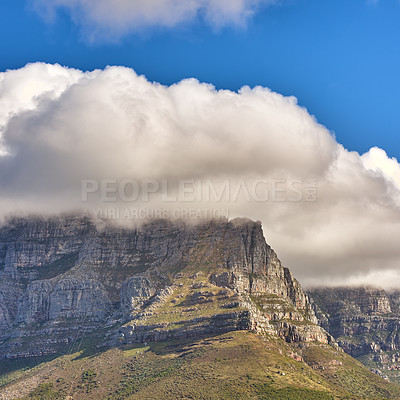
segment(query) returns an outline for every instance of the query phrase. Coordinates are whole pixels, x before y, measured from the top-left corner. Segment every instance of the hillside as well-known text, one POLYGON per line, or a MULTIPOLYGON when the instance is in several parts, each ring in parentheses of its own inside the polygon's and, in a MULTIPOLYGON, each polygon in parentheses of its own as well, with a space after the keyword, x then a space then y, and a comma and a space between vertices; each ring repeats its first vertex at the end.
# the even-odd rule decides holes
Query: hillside
POLYGON ((192 225, 167 221, 154 221, 138 229, 96 225, 92 220, 72 216, 52 219, 14 219, 0 229, 0 335, 1 381, 0 398, 11 399, 25 396, 29 398, 118 399, 192 398, 229 399, 233 398, 392 399, 400 397, 400 388, 373 374, 339 348, 332 336, 319 326, 308 296, 264 239, 261 224, 247 220, 215 221, 192 225))

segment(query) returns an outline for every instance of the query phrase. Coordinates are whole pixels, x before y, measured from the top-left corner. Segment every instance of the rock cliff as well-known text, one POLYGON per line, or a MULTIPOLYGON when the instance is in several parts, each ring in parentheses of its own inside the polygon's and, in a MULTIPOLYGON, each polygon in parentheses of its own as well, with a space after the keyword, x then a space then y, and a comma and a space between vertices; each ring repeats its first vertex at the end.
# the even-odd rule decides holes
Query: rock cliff
POLYGON ((334 288, 316 288, 309 291, 313 304, 314 309, 321 325, 336 338, 340 346, 349 354, 357 358, 370 368, 382 376, 388 377, 394 381, 400 382, 400 292, 386 292, 381 289, 370 287, 336 287, 334 288))
POLYGON ((316 341, 335 344, 333 338, 319 326, 307 295, 288 270, 280 262, 275 253, 265 241, 260 223, 242 219, 230 221, 211 221, 193 225, 162 220, 150 222, 139 228, 130 228, 96 224, 88 218, 69 216, 49 219, 12 219, 0 228, 0 358, 12 358, 38 356, 66 351, 89 332, 97 331, 104 336, 104 344, 110 345, 185 337, 236 330, 249 329, 276 335, 289 342, 316 341))

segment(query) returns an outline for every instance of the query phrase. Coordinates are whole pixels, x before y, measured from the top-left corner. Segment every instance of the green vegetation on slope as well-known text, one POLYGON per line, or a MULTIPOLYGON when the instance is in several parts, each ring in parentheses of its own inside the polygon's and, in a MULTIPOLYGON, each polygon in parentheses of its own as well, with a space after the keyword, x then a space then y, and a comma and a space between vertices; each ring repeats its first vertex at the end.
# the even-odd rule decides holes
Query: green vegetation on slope
POLYGON ((0 389, 0 394, 14 393, 14 398, 25 399, 72 399, 106 400, 187 399, 302 399, 399 399, 400 389, 368 371, 359 363, 344 353, 337 351, 330 346, 312 343, 297 347, 274 337, 267 337, 244 331, 237 331, 221 335, 192 340, 133 345, 118 349, 111 349, 100 352, 96 350, 61 356, 26 372, 24 376, 0 389))

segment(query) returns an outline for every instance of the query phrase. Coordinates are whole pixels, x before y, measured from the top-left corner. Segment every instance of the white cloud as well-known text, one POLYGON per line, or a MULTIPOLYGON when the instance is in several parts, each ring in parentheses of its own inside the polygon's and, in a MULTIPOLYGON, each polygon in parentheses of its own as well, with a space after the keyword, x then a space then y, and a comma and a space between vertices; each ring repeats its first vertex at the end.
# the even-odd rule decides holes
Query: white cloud
MULTIPOLYGON (((295 98, 282 96, 265 88, 243 88, 237 93, 225 90, 216 91, 213 86, 189 79, 168 87, 149 82, 128 68, 114 67, 102 71, 84 72, 43 64, 33 64, 21 69, 0 74, 0 113, 3 147, 8 153, 0 157, 0 208, 2 215, 18 212, 61 212, 90 206, 81 202, 81 179, 166 179, 172 186, 179 179, 210 179, 214 182, 229 180, 233 187, 243 181, 251 184, 260 180, 271 182, 278 179, 317 179, 318 201, 312 202, 248 202, 244 195, 238 201, 161 203, 158 197, 151 203, 135 203, 132 207, 203 208, 228 208, 231 216, 245 216, 262 221, 267 239, 283 260, 304 284, 354 281, 373 284, 377 274, 391 276, 400 272, 400 248, 398 244, 400 217, 399 163, 380 149, 374 148, 364 155, 348 151, 335 141, 330 132, 298 105, 295 98)), ((102 206, 126 208, 126 204, 109 203, 102 206)))
POLYGON ((378 174, 396 186, 396 188, 400 190, 400 166, 396 158, 389 158, 384 150, 377 147, 373 147, 366 153, 362 156, 362 160, 365 167, 368 170, 378 174))
MULTIPOLYGON (((72 69, 68 69, 55 65, 38 63, 34 64, 28 64, 25 68, 18 70, 12 70, 5 72, 0 72, 0 139, 4 129, 12 116, 25 111, 34 109, 38 107, 39 103, 46 99, 52 100, 57 98, 68 87, 75 82, 82 76, 82 72, 72 69)), ((5 150, 0 148, 0 152, 5 150)))
POLYGON ((232 24, 241 26, 261 6, 275 4, 277 0, 31 0, 38 11, 47 18, 52 19, 60 8, 69 11, 74 19, 92 39, 99 37, 104 38, 117 38, 129 33, 151 27, 174 27, 182 23, 188 22, 198 17, 202 18, 215 27, 219 27, 232 24))

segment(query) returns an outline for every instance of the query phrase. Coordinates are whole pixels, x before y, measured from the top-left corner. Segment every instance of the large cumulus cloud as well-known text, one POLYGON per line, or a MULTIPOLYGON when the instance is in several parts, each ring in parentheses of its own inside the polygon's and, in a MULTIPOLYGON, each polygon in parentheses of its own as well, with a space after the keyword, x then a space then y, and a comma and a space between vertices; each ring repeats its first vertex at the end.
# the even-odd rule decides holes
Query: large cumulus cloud
POLYGON ((60 8, 69 11, 76 23, 80 25, 90 37, 117 38, 127 33, 150 27, 173 27, 185 22, 191 21, 198 17, 205 19, 208 23, 215 27, 219 27, 230 24, 243 25, 246 21, 259 7, 274 4, 277 0, 32 0, 33 4, 38 11, 47 18, 52 18, 60 8))
MULTIPOLYGON (((55 213, 89 207, 81 198, 81 179, 125 179, 167 181, 173 186, 181 179, 210 180, 215 183, 228 181, 235 187, 241 182, 306 180, 313 179, 317 181, 318 201, 254 201, 245 197, 211 202, 200 198, 190 203, 174 202, 167 207, 215 207, 229 209, 230 216, 245 216, 262 221, 267 239, 300 280, 307 285, 337 283, 370 283, 399 287, 400 251, 397 238, 400 231, 400 166, 396 159, 388 157, 382 149, 374 148, 364 155, 348 151, 335 141, 334 137, 299 105, 294 97, 285 97, 260 86, 253 89, 244 86, 238 93, 225 90, 216 91, 213 86, 189 79, 168 87, 148 81, 129 68, 115 67, 85 73, 56 65, 32 64, 20 70, 0 73, 0 125, 2 152, 0 159, 1 216, 17 212, 55 213)), ((134 206, 165 207, 158 198, 153 202, 134 206)), ((125 207, 126 203, 111 203, 112 207, 125 207)))

